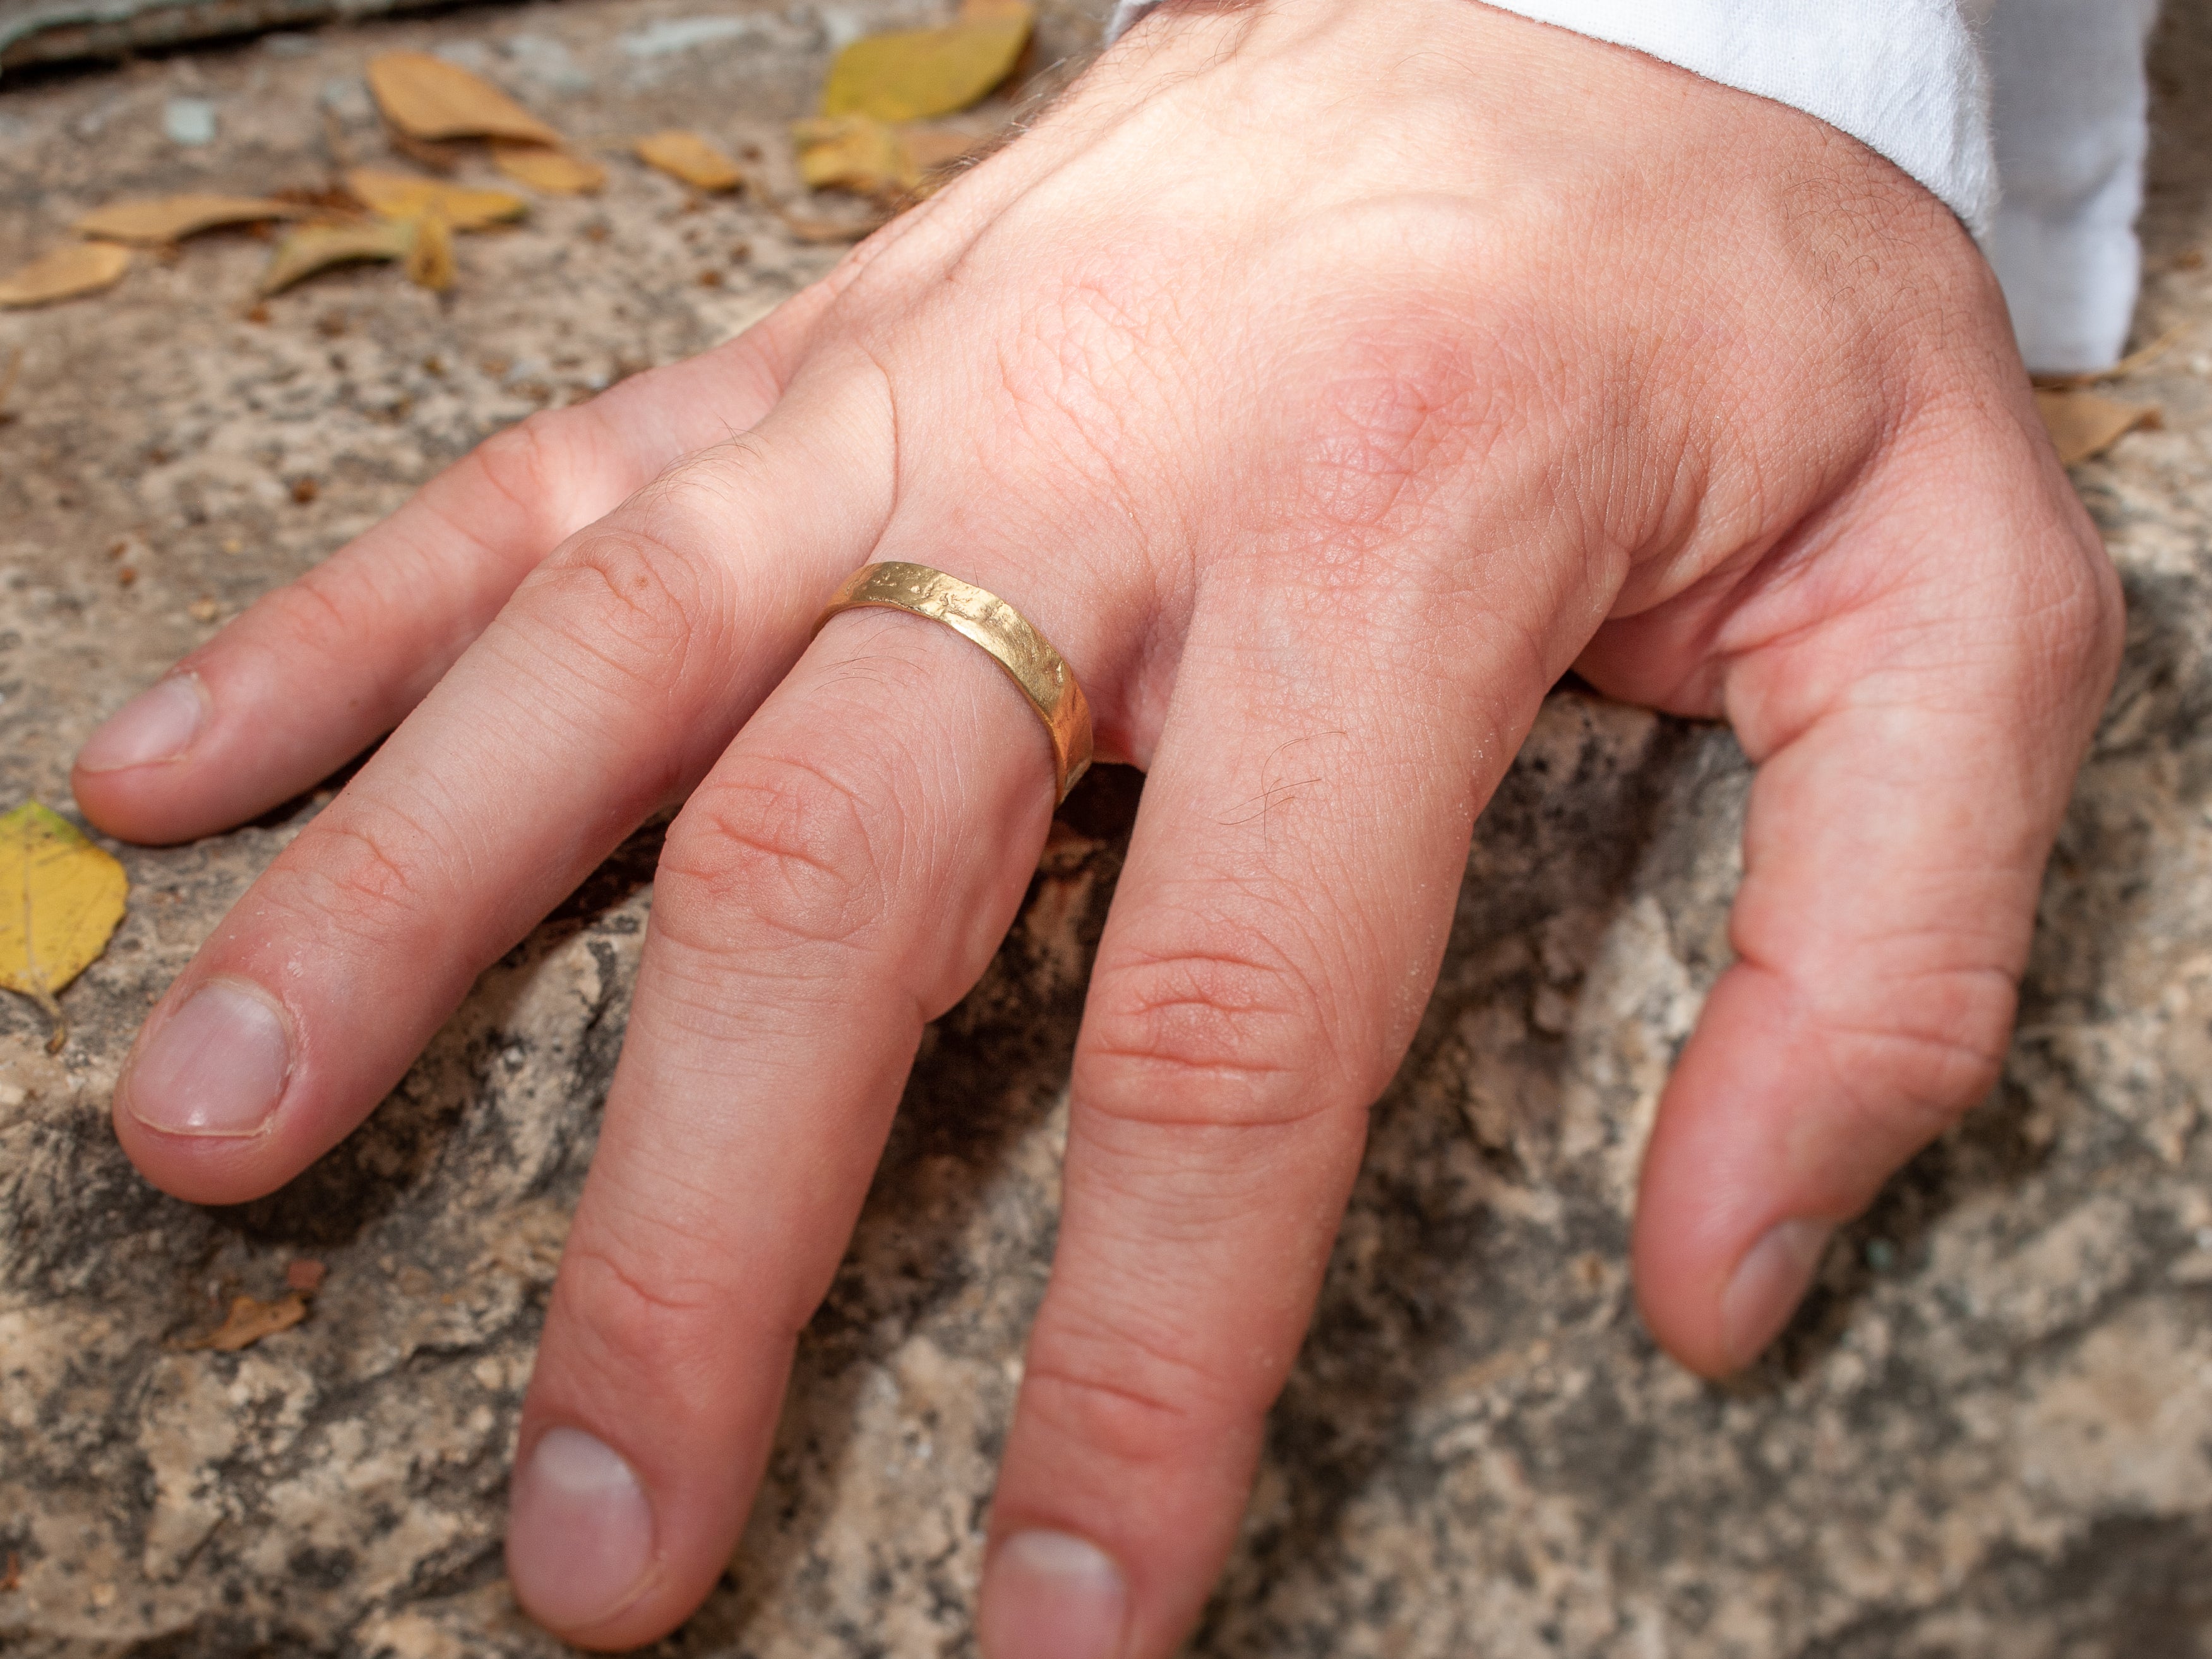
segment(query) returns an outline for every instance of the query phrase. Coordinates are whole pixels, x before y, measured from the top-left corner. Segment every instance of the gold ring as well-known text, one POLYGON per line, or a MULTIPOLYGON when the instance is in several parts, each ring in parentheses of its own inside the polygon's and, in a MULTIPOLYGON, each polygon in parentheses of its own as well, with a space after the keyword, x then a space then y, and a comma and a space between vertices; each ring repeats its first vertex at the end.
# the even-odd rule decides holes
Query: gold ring
POLYGON ((815 624, 815 633, 839 612, 863 606, 903 610, 950 627, 984 649, 1019 688, 1042 719, 1054 753, 1057 802, 1064 800, 1091 763, 1093 742, 1091 717, 1086 698, 1070 667, 1052 644, 1010 604, 981 588, 922 564, 885 561, 864 566, 842 582, 815 624))

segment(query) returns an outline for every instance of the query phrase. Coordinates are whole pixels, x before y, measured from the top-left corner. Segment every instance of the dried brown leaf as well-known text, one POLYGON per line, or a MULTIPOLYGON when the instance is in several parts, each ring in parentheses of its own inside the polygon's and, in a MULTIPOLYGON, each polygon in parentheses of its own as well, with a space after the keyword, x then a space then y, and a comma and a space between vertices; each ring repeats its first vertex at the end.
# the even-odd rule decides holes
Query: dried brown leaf
POLYGON ((605 185, 607 175, 604 166, 569 150, 555 147, 494 141, 493 161, 502 173, 540 192, 553 195, 576 195, 597 193, 605 185))
POLYGON ((444 218, 433 210, 412 221, 416 234, 404 258, 404 270, 409 280, 418 286, 434 292, 445 292, 452 287, 457 274, 453 254, 451 230, 444 218))
POLYGON ((793 124, 793 136, 798 149, 797 166, 800 179, 811 189, 840 189, 868 195, 890 194, 912 189, 921 178, 901 132, 884 122, 862 114, 807 118, 793 124))
POLYGON ((1012 70, 1028 41, 1034 17, 1032 7, 1012 5, 940 28, 866 36, 848 46, 832 64, 823 91, 821 112, 827 116, 858 114, 888 122, 910 121, 952 113, 973 105, 996 88, 1012 70))
POLYGON ((2162 412, 2157 405, 2124 403, 2083 390, 2039 390, 2034 393, 2037 407, 2057 448, 2063 465, 2071 466, 2101 453, 2127 433, 2140 428, 2154 428, 2162 423, 2162 412))
POLYGON ((92 294, 110 287, 121 277, 132 260, 129 249, 112 242, 84 242, 57 249, 0 280, 0 309, 35 306, 92 294))
POLYGON ((414 137, 386 123, 386 134, 391 149, 441 177, 457 173, 466 154, 459 144, 437 143, 414 137))
POLYGON ((788 235, 794 240, 805 244, 853 243, 863 239, 889 222, 893 215, 879 211, 863 221, 853 222, 821 218, 797 214, 778 204, 769 204, 788 235))
POLYGON ((419 218, 435 214, 453 230, 474 230, 522 216, 528 210, 526 199, 510 191, 471 188, 404 173, 360 167, 345 174, 347 186, 359 200, 380 216, 395 220, 419 218))
POLYGON ((716 192, 734 190, 744 184, 744 174, 737 163, 701 135, 686 130, 669 129, 639 138, 634 146, 637 156, 647 164, 700 191, 716 192))
POLYGON ((500 137, 550 145, 560 143, 559 134, 488 82, 458 65, 424 52, 394 52, 372 58, 365 73, 383 114, 400 131, 416 139, 434 140, 468 137, 500 137))
POLYGON ((318 272, 341 264, 367 261, 391 261, 406 258, 414 244, 416 232, 415 221, 377 219, 357 223, 307 225, 291 233, 279 244, 262 276, 258 292, 266 297, 318 272))
POLYGON ((215 1331, 179 1345, 187 1351, 239 1352, 268 1336, 301 1323, 307 1316, 307 1304, 302 1294, 294 1293, 267 1304, 246 1294, 234 1297, 227 1317, 215 1331))
POLYGON ((310 1294, 319 1289, 327 1274, 327 1266, 322 1261, 308 1258, 297 1258, 288 1263, 286 1273, 287 1285, 289 1290, 304 1295, 310 1294))
POLYGON ((2186 325, 2177 325, 2107 368, 2083 372, 2034 375, 2034 384, 2039 390, 2060 391, 2087 386, 2128 377, 2156 361, 2185 335, 2186 325))
POLYGON ((201 193, 185 193, 158 198, 130 199, 109 204, 81 218, 73 228, 82 236, 143 245, 168 244, 210 228, 298 217, 301 209, 277 199, 201 193))

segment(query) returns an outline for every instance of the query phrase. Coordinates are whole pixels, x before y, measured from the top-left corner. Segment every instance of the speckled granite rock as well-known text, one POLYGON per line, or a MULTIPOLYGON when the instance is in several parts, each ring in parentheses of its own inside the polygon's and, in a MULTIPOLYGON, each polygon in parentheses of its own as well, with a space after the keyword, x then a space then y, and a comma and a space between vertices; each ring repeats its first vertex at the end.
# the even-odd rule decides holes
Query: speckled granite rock
MULTIPOLYGON (((2192 9, 2160 40, 2161 135, 2142 337, 2192 330, 2137 383, 2168 418, 2078 476, 2129 581, 2130 660, 2051 871, 2018 1043, 1997 1096, 1905 1173, 1834 1250, 1814 1299, 1770 1363, 1728 1389, 1699 1384, 1657 1354, 1634 1320, 1623 1254, 1639 1141, 1666 1067, 1722 962, 1745 767, 1728 738, 1561 692, 1482 823, 1440 989, 1375 1133, 1311 1341, 1279 1407, 1245 1538, 1194 1650, 1218 1658, 1584 1655, 1641 1659, 2204 1659, 2212 1635, 2212 1148, 2202 1126, 2212 1042, 2212 273, 2185 258, 2212 233, 2212 18, 2192 9)), ((370 1127, 280 1194, 232 1211, 196 1211, 146 1188, 113 1147, 104 1104, 137 1018, 231 900, 325 796, 229 836, 174 850, 125 849, 132 907, 108 954, 66 998, 78 1035, 56 1060, 31 1010, 0 1005, 0 1649, 42 1659, 314 1654, 434 1659, 554 1653, 507 1598, 496 1552, 507 1456, 545 1292, 592 1139, 646 917, 654 839, 644 834, 484 981, 370 1127), (234 1355, 187 1349, 238 1291, 272 1297, 298 1258, 328 1264, 307 1322, 234 1355)), ((460 287, 443 303, 374 271, 325 281, 241 316, 261 246, 234 237, 140 269, 106 301, 0 320, 0 359, 25 351, 0 460, 0 800, 65 799, 66 757, 98 719, 220 618, 384 512, 433 466, 526 410, 724 337, 830 260, 742 202, 690 207, 672 185, 626 173, 605 198, 545 204, 525 230, 465 241, 460 287)), ((1085 971, 1134 803, 1133 780, 1107 772, 1070 804, 1070 826, 986 983, 933 1030, 845 1270, 806 1340, 773 1470, 730 1577, 665 1650, 690 1656, 961 1655, 994 1460, 1052 1241, 1060 1097, 1085 971)), ((104 194, 199 183, 313 184, 338 144, 373 155, 358 67, 382 45, 434 45, 483 64, 586 140, 681 118, 769 149, 837 37, 915 9, 717 7, 714 28, 667 6, 575 0, 325 34, 0 92, 0 264, 28 252, 104 194), (169 149, 160 111, 178 93, 214 101, 217 143, 169 149)))

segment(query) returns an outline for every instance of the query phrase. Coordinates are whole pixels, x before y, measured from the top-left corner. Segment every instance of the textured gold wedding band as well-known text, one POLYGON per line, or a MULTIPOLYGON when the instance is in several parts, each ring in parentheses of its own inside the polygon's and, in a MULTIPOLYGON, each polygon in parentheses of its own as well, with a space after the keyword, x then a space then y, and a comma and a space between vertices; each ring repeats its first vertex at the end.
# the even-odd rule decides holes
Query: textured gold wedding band
POLYGON ((1073 672, 1052 644, 1010 604, 981 588, 927 566, 902 562, 884 562, 864 566, 842 583, 814 625, 816 631, 839 612, 864 606, 903 610, 950 627, 987 651, 1026 696, 1042 719, 1054 756, 1056 800, 1064 800, 1091 763, 1093 738, 1089 704, 1073 672))

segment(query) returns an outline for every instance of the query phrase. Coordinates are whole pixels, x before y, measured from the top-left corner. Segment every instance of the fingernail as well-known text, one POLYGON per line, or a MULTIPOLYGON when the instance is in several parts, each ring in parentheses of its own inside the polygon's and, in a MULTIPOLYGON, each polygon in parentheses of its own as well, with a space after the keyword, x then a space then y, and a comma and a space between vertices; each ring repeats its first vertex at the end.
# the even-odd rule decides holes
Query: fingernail
POLYGON ((205 694, 196 675, 179 674, 166 678, 134 697, 95 731, 76 757, 76 768, 89 773, 106 773, 150 763, 179 760, 188 751, 209 708, 205 694))
POLYGON ((1810 1285, 1834 1230, 1831 1224, 1810 1219, 1792 1219, 1776 1224, 1743 1256, 1723 1295, 1720 1306, 1723 1340, 1732 1366, 1740 1370, 1749 1365, 1783 1329, 1810 1285))
POLYGON ((290 1042, 283 1017, 262 994, 234 981, 214 980, 199 988, 162 1023, 133 1062, 125 1084, 130 1111, 138 1121, 155 1129, 175 1134, 214 1137, 244 1137, 258 1132, 271 1116, 283 1091, 290 1066, 290 1042))
POLYGON ((558 1426, 544 1433, 514 1477, 506 1547, 508 1571, 517 1597, 532 1617, 556 1631, 587 1628, 617 1613, 634 1596, 653 1555, 653 1516, 649 1503, 631 1468, 618 1454, 587 1432, 558 1426))
POLYGON ((1056 1531, 1034 1530, 1015 1534, 1000 1546, 989 1563, 979 1597, 978 1636, 985 1659, 1111 1659, 1120 1648, 1127 1599, 1125 1579, 1112 1559, 1080 1537, 1056 1531))

